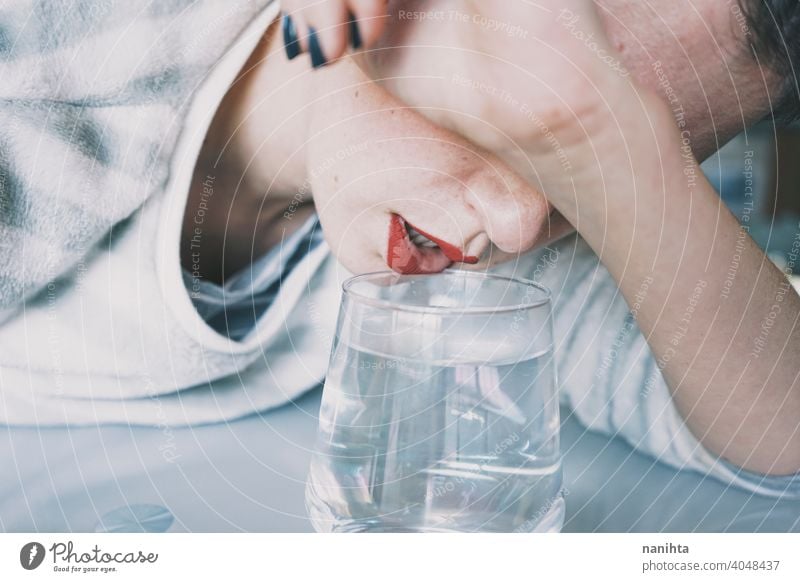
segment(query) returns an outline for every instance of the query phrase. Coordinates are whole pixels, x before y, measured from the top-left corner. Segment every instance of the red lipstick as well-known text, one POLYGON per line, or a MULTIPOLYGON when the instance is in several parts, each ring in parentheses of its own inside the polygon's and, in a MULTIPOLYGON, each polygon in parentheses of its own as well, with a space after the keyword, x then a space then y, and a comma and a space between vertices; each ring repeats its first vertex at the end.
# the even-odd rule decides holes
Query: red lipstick
POLYGON ((415 245, 410 239, 406 221, 398 214, 391 214, 387 254, 387 261, 390 268, 402 274, 428 274, 440 272, 448 267, 454 262, 462 262, 473 264, 478 262, 478 257, 465 256, 459 248, 447 242, 432 236, 410 225, 416 231, 436 244, 439 248, 415 245))
POLYGON ((465 256, 461 249, 418 228, 408 223, 408 225, 422 235, 438 245, 444 254, 453 262, 460 262, 468 264, 476 264, 480 258, 473 256, 465 256))

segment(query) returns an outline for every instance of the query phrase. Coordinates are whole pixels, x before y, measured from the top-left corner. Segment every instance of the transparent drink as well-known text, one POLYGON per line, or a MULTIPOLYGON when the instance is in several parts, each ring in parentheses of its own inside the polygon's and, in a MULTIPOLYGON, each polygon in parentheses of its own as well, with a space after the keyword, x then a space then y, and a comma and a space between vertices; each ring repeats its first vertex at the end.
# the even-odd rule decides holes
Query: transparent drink
POLYGON ((383 274, 357 278, 347 286, 324 392, 317 445, 308 480, 306 499, 312 522, 318 531, 479 531, 502 532, 559 531, 563 521, 558 413, 549 303, 546 291, 527 282, 455 271, 433 277, 401 277, 383 274))

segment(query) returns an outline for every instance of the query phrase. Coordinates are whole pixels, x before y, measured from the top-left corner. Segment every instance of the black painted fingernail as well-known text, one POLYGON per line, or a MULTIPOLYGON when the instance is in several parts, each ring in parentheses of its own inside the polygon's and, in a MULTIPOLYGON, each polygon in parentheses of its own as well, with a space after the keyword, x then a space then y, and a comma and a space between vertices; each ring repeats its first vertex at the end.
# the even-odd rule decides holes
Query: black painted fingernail
POLYGON ((350 12, 350 20, 349 24, 351 43, 353 48, 357 49, 361 48, 362 44, 362 40, 356 17, 350 12))
POLYGON ((309 27, 308 46, 311 59, 312 67, 316 69, 323 66, 327 63, 326 59, 322 51, 316 29, 313 27, 309 27))
POLYGON ((289 15, 284 14, 282 18, 282 26, 284 46, 286 54, 288 59, 291 60, 298 56, 301 52, 301 48, 297 36, 296 28, 292 19, 289 15))

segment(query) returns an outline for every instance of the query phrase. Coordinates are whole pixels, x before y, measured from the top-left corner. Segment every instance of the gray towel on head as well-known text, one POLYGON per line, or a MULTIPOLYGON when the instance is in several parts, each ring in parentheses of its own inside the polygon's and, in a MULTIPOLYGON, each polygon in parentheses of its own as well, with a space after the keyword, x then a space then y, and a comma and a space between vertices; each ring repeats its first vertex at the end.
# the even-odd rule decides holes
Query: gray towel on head
POLYGON ((0 241, 0 321, 50 281, 78 270, 99 241, 113 235, 116 227, 166 184, 171 153, 182 124, 185 102, 244 28, 272 0, 104 0, 7 0, 0 5, 0 241))

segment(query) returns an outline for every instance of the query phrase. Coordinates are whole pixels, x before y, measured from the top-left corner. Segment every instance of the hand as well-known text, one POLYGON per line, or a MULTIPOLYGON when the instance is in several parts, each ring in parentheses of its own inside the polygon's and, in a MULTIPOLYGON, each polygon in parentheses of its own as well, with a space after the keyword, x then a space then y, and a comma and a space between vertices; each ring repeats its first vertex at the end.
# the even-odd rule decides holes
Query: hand
POLYGON ((378 38, 386 25, 386 0, 285 0, 281 3, 285 14, 282 19, 282 30, 284 46, 287 56, 290 60, 307 50, 310 54, 313 67, 317 68, 335 61, 345 54, 349 43, 355 49, 372 45, 378 38))
POLYGON ((532 247, 548 226, 549 208, 542 197, 502 161, 447 130, 442 129, 403 104, 369 79, 353 63, 345 62, 314 76, 324 88, 311 116, 307 163, 310 186, 327 241, 340 261, 352 272, 384 271, 387 266, 404 273, 439 272, 454 262, 478 263, 478 267, 497 257, 492 245, 506 253, 516 254, 532 247), (419 244, 425 238, 437 245, 419 244))

